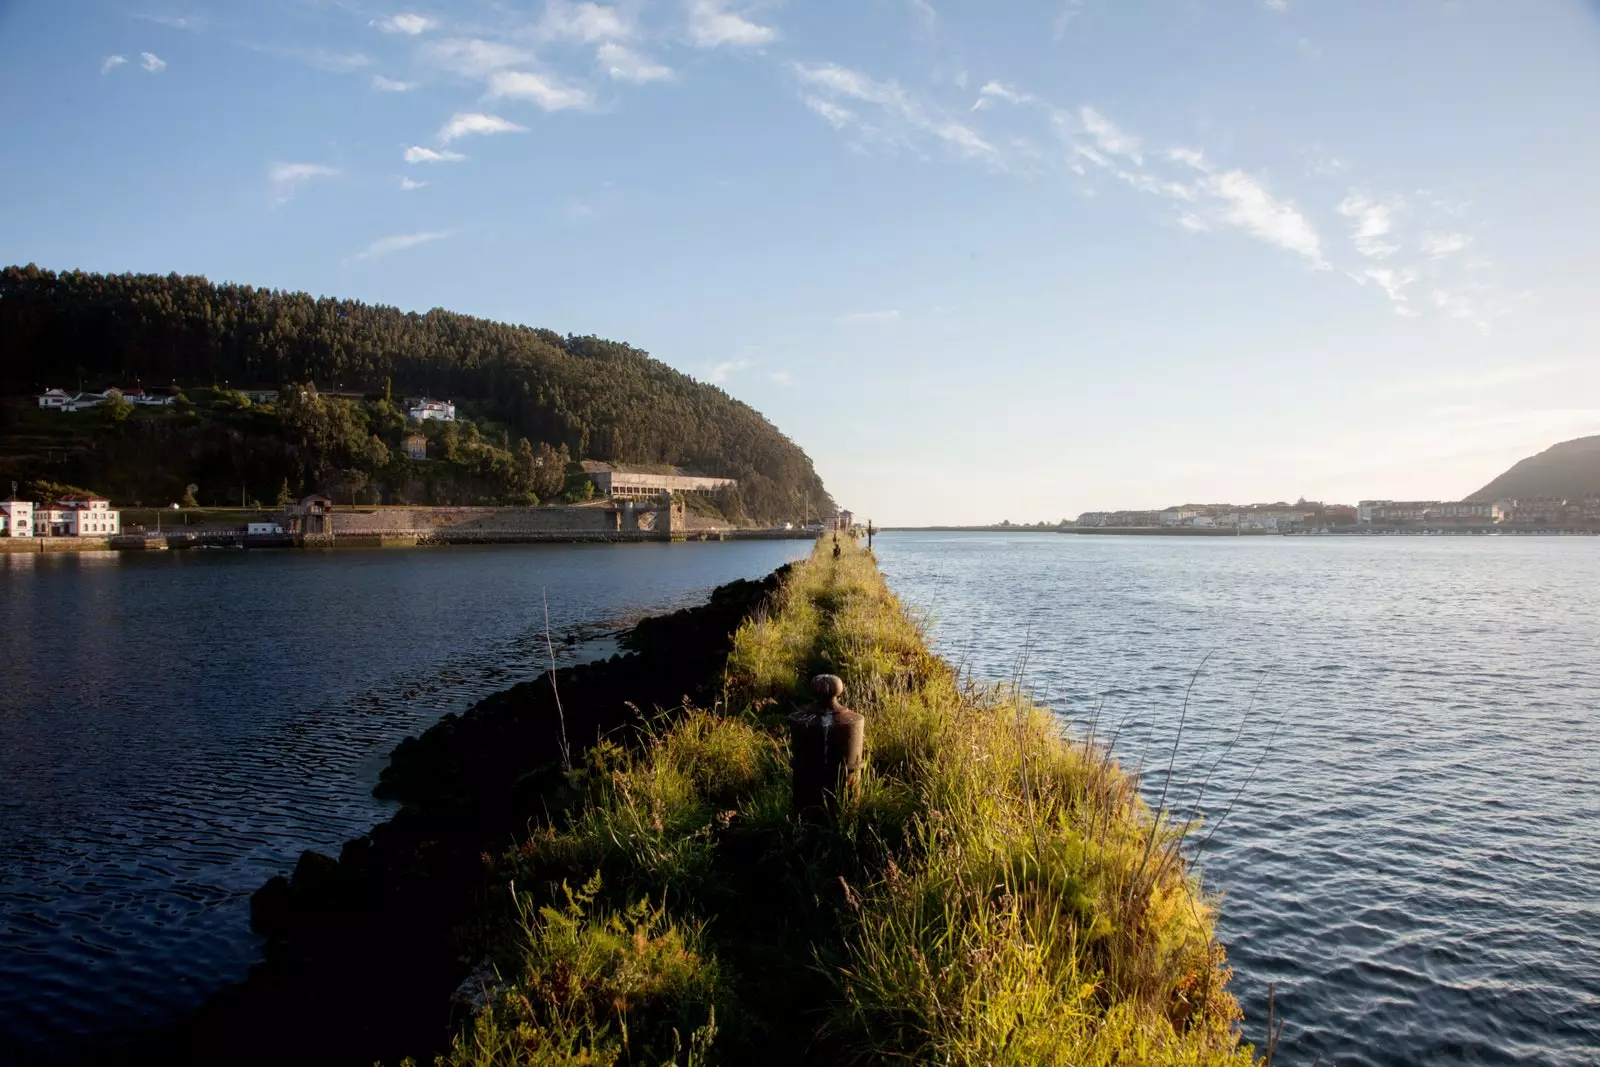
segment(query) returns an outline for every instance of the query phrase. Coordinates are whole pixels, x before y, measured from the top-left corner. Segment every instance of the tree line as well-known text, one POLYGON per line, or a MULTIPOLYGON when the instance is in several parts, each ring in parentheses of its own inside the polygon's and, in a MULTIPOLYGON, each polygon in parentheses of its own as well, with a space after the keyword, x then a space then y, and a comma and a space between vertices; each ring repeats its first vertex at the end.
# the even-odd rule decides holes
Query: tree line
MULTIPOLYGON (((436 309, 420 315, 390 307, 235 284, 215 284, 200 276, 52 272, 31 266, 0 269, 0 391, 13 396, 55 386, 240 389, 279 388, 287 383, 314 383, 324 391, 380 396, 423 395, 468 401, 484 423, 502 428, 502 441, 488 443, 483 463, 517 463, 522 444, 614 463, 663 463, 740 480, 740 507, 757 521, 798 517, 809 497, 811 514, 825 513, 833 504, 807 455, 758 412, 712 385, 699 383, 625 343, 485 320, 436 309)), ((345 451, 307 467, 312 480, 363 467, 345 451)), ((386 435, 367 424, 365 437, 386 435)), ((544 499, 530 483, 525 492, 544 499)))

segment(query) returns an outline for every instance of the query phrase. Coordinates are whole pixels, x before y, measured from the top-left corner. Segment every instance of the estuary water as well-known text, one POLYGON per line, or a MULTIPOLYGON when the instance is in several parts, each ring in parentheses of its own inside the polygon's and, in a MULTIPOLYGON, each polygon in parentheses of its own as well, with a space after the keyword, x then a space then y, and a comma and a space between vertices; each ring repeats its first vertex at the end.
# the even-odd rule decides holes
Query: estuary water
POLYGON ((642 614, 684 606, 731 579, 760 577, 810 548, 801 542, 732 542, 723 544, 506 546, 415 551, 273 551, 0 555, 0 921, 0 1065, 46 1063, 70 1055, 90 1038, 119 1035, 172 1020, 221 986, 243 977, 259 948, 248 928, 248 894, 309 848, 332 852, 392 812, 369 794, 389 751, 402 737, 546 669, 545 604, 560 658, 614 652, 603 636, 568 649, 565 636, 592 637, 642 614))
POLYGON ((1600 538, 1188 538, 1022 534, 896 533, 878 539, 879 562, 900 598, 927 614, 937 649, 978 677, 1023 682, 1070 720, 1073 729, 1111 740, 1124 765, 1144 768, 1144 794, 1155 803, 1172 775, 1167 804, 1204 813, 1208 824, 1190 839, 1209 891, 1220 896, 1219 936, 1228 948, 1250 1040, 1264 1044, 1269 985, 1284 1027, 1278 1065, 1530 1064, 1587 1067, 1600 1063, 1600 538))

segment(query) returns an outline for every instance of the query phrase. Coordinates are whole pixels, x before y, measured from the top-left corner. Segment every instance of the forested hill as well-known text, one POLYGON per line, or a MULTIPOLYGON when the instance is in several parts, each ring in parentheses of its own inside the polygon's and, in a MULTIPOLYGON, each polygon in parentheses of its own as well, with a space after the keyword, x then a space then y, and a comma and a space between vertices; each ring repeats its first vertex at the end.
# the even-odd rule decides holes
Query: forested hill
POLYGON ((436 309, 424 315, 355 302, 211 281, 197 276, 58 274, 31 266, 0 270, 0 391, 12 396, 42 389, 110 386, 271 388, 287 382, 314 382, 321 390, 472 400, 474 411, 513 436, 565 447, 574 459, 673 464, 693 471, 740 479, 744 506, 753 516, 798 516, 808 495, 814 512, 830 500, 807 455, 762 415, 713 386, 699 383, 626 344, 483 320, 436 309))
POLYGON ((1466 500, 1489 502, 1505 499, 1529 499, 1536 498, 1577 499, 1600 496, 1600 436, 1591 436, 1559 443, 1535 455, 1521 460, 1466 500))

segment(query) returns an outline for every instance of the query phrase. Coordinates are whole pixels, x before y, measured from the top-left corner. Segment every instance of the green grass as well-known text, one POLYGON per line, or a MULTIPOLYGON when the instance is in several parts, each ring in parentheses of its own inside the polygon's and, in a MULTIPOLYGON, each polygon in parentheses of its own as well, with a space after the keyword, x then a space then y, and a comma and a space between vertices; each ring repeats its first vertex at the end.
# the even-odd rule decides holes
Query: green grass
POLYGON ((870 556, 849 543, 838 562, 825 541, 811 560, 796 567, 769 608, 739 629, 727 671, 723 704, 664 717, 633 744, 600 746, 567 780, 567 796, 548 824, 494 863, 503 889, 484 917, 483 948, 500 975, 492 996, 440 1062, 449 1065, 917 1063, 953 1065, 1252 1064, 1208 906, 1180 851, 1183 828, 1154 822, 1130 778, 1102 751, 1066 740, 1057 719, 1005 689, 968 685, 928 650, 922 632, 886 588, 870 556), (784 715, 805 700, 805 679, 823 669, 846 679, 848 704, 867 716, 867 759, 859 785, 826 820, 791 817, 784 715))

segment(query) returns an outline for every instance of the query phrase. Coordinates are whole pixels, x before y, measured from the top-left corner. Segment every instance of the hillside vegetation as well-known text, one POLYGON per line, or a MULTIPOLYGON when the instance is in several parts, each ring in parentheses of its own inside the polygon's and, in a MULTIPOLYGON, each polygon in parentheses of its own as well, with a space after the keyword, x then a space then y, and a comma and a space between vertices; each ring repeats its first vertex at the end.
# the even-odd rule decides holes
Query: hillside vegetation
POLYGON ((968 686, 926 647, 920 631, 885 587, 871 556, 850 543, 836 562, 823 545, 736 634, 720 705, 663 717, 636 746, 600 745, 567 778, 567 796, 546 825, 493 863, 501 887, 484 919, 485 1003, 440 1062, 456 1067, 519 1065, 902 1063, 949 1065, 1252 1065, 1236 1031, 1239 1014, 1207 904, 1180 853, 1181 833, 1143 807, 1134 781, 1102 751, 1066 741, 1056 718, 1007 691, 968 686), (822 670, 843 676, 849 704, 868 717, 864 777, 833 818, 792 817, 784 714, 808 699, 803 680, 822 670))
POLYGON ((1507 499, 1555 498, 1572 500, 1600 496, 1600 436, 1591 436, 1559 443, 1535 455, 1520 461, 1482 488, 1465 499, 1471 501, 1490 502, 1507 499))
POLYGON ((522 440, 582 459, 675 465, 696 472, 740 479, 740 506, 760 519, 799 517, 808 498, 816 514, 832 504, 807 455, 754 409, 626 344, 489 321, 439 310, 418 314, 355 302, 209 281, 195 276, 58 274, 31 266, 0 270, 0 394, 16 397, 43 389, 109 386, 233 391, 312 382, 322 390, 320 419, 333 429, 314 443, 267 423, 260 412, 217 412, 207 403, 187 422, 145 415, 104 431, 85 421, 84 441, 49 439, 69 422, 41 426, 12 409, 0 432, 0 473, 21 480, 44 478, 108 492, 137 483, 152 500, 194 484, 235 502, 240 492, 266 500, 288 479, 293 492, 349 488, 340 471, 360 471, 367 485, 419 484, 415 470, 381 478, 376 454, 359 456, 373 434, 390 451, 397 449, 401 430, 375 402, 417 394, 465 401, 487 450, 467 459, 472 471, 432 483, 460 487, 458 503, 519 498, 533 489, 484 469, 514 465, 522 440), (129 474, 133 461, 160 469, 129 474))

